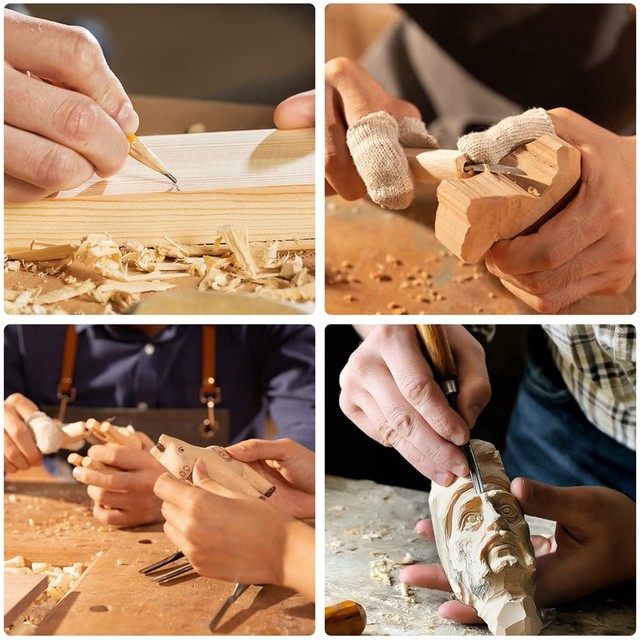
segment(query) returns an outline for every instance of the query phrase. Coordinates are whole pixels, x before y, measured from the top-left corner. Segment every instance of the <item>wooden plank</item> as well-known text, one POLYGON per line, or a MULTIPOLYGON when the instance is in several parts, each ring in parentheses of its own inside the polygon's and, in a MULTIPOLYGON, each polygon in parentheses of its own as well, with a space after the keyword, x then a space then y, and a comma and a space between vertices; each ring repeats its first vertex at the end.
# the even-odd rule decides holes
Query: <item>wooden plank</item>
POLYGON ((52 243, 76 242, 89 233, 108 232, 116 242, 135 241, 150 245, 159 243, 165 235, 177 242, 198 244, 215 241, 216 229, 226 225, 249 229, 251 240, 281 239, 280 240, 315 238, 314 173, 314 135, 312 130, 279 131, 275 130, 249 131, 157 136, 143 137, 144 142, 178 179, 181 192, 176 191, 169 180, 129 158, 123 170, 108 180, 94 177, 82 186, 35 203, 7 205, 5 209, 5 249, 28 246, 32 240, 42 239, 52 243))
POLYGON ((33 574, 11 574, 5 572, 4 579, 4 626, 11 624, 36 598, 41 593, 47 588, 48 580, 46 576, 33 574))

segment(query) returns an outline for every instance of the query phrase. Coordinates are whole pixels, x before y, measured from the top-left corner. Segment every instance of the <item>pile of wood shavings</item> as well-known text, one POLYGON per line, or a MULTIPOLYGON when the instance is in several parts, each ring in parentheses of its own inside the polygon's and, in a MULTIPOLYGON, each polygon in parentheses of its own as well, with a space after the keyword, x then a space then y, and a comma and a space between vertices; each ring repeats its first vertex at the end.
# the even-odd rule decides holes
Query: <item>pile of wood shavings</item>
POLYGON ((44 293, 41 288, 5 289, 5 312, 15 314, 45 314, 68 313, 57 304, 76 298, 94 301, 103 305, 103 313, 121 313, 138 301, 142 293, 169 290, 177 285, 167 281, 190 276, 196 278, 198 291, 214 290, 224 292, 252 292, 261 297, 284 301, 303 302, 313 301, 315 296, 315 281, 301 254, 287 249, 303 246, 299 243, 281 243, 277 241, 250 243, 248 232, 227 227, 220 229, 215 243, 211 245, 183 246, 167 238, 163 244, 150 248, 135 243, 117 244, 106 234, 90 234, 78 245, 51 245, 33 243, 30 249, 10 252, 5 257, 5 272, 24 270, 42 278, 46 275, 56 276, 63 285, 44 293), (72 267, 84 269, 88 274, 86 279, 80 280, 69 271, 72 267))
POLYGON ((23 574, 38 574, 48 576, 48 586, 7 630, 8 633, 19 635, 34 633, 36 627, 43 622, 56 605, 76 583, 88 565, 84 563, 74 563, 69 566, 61 567, 42 562, 35 562, 29 563, 23 556, 16 556, 4 562, 4 569, 6 573, 23 574))

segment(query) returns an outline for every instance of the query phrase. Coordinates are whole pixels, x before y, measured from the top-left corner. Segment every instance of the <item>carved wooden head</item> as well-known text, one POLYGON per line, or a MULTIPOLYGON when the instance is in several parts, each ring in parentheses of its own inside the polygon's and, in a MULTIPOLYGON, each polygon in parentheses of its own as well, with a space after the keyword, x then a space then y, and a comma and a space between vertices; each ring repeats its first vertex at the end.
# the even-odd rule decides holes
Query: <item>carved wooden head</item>
MULTIPOLYGON (((439 557, 454 593, 459 600, 474 607, 495 633, 506 634, 525 633, 518 621, 506 624, 513 630, 504 627, 501 621, 504 615, 496 622, 496 609, 516 609, 515 618, 521 609, 523 618, 534 618, 539 623, 532 597, 535 590, 535 559, 529 536, 529 529, 517 500, 509 491, 510 484, 498 452, 490 443, 473 439, 472 444, 485 489, 481 495, 476 494, 470 477, 459 478, 446 488, 433 483, 429 501, 439 557), (506 603, 518 602, 516 608, 506 603)), ((537 633, 536 624, 526 624, 526 634, 537 633)))

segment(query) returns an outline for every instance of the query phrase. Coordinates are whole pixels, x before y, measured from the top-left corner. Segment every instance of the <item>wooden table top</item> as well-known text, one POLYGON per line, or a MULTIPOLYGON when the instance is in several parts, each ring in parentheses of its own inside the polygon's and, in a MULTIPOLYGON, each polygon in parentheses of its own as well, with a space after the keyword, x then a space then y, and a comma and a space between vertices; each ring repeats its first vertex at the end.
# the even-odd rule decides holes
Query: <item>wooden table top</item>
MULTIPOLYGON (((5 482, 5 559, 22 554, 27 560, 65 566, 78 562, 91 563, 82 577, 37 630, 40 635, 210 635, 209 624, 215 613, 233 590, 234 584, 191 574, 162 586, 138 573, 139 569, 172 553, 175 549, 157 524, 128 530, 101 525, 92 518, 85 486, 76 483, 5 482)), ((230 607, 215 634, 248 635, 308 635, 314 632, 315 607, 296 592, 274 586, 252 586, 230 607)))

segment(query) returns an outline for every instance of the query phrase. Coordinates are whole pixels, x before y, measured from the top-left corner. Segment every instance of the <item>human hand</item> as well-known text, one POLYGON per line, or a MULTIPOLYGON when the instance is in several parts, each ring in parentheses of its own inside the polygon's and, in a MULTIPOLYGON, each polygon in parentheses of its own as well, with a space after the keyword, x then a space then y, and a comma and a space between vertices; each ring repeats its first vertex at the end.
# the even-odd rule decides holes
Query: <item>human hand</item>
POLYGON ((24 420, 34 412, 38 411, 38 407, 21 393, 14 393, 6 398, 4 402, 4 466, 5 472, 11 473, 21 470, 26 470, 31 467, 42 465, 42 455, 37 447, 32 433, 24 420))
POLYGON ((311 128, 315 126, 315 91, 312 90, 291 96, 280 103, 276 108, 274 114, 274 121, 277 128, 283 130, 305 128, 311 128))
POLYGON ((532 234, 496 243, 484 257, 488 270, 499 278, 507 289, 540 313, 553 313, 570 310, 570 306, 589 295, 618 295, 628 288, 635 274, 635 137, 618 136, 567 109, 555 109, 548 112, 558 136, 579 149, 582 155, 582 174, 579 191, 566 207, 532 234))
POLYGON ((372 328, 361 345, 354 351, 340 376, 341 393, 340 406, 345 415, 369 436, 384 445, 394 447, 419 471, 439 484, 446 486, 456 477, 468 474, 468 468, 463 452, 457 447, 469 441, 470 432, 479 414, 490 398, 490 388, 482 346, 461 326, 447 326, 446 330, 457 367, 459 391, 457 402, 459 413, 451 409, 421 350, 416 328, 411 325, 386 325, 372 328))
POLYGON ((136 435, 143 443, 143 450, 125 446, 95 445, 89 449, 88 454, 93 460, 107 465, 108 469, 98 471, 83 467, 73 468, 73 475, 79 481, 88 486, 87 493, 94 502, 93 515, 100 523, 122 527, 137 526, 161 521, 161 501, 157 499, 153 492, 155 481, 166 469, 148 452, 154 444, 147 435, 137 430, 136 435))
POLYGON ((315 515, 315 458, 314 453, 294 441, 286 439, 266 440, 252 439, 226 447, 227 453, 235 459, 247 463, 276 486, 276 490, 269 499, 270 504, 277 506, 296 518, 313 519, 315 515))
MULTIPOLYGON (((535 600, 538 607, 547 607, 574 600, 600 590, 635 578, 635 503, 623 494, 610 488, 588 486, 561 488, 522 478, 515 478, 511 484, 511 492, 519 502, 525 514, 557 521, 555 534, 549 538, 537 535, 531 537, 537 561, 537 582, 535 600)), ((401 581, 420 587, 447 591, 451 590, 443 569, 438 565, 416 565, 403 569, 400 575, 401 581)), ((474 609, 452 599, 439 606, 438 613, 443 617, 467 624, 481 622, 474 609)), ((434 540, 431 520, 422 520, 415 529, 426 538, 434 540)))
POLYGON ((413 181, 408 163, 402 150, 403 146, 433 148, 437 146, 436 140, 427 133, 417 107, 409 102, 393 97, 361 66, 346 58, 335 58, 325 64, 326 99, 325 104, 325 184, 327 196, 336 193, 348 200, 355 200, 367 194, 377 203, 390 208, 406 208, 413 198, 413 181), (369 113, 374 121, 361 121, 362 131, 355 133, 353 144, 347 145, 347 129, 369 113), (384 111, 388 116, 378 114, 384 111))
POLYGON ((40 199, 55 192, 82 184, 96 172, 103 177, 113 175, 123 166, 129 151, 127 136, 137 131, 138 117, 121 84, 108 67, 99 45, 93 36, 86 30, 26 16, 5 9, 5 100, 4 104, 5 202, 25 202, 40 199))
POLYGON ((266 500, 244 496, 227 489, 207 475, 206 466, 198 459, 193 470, 193 486, 166 473, 157 479, 154 490, 159 499, 163 499, 162 514, 165 519, 164 529, 166 536, 185 554, 198 574, 245 584, 274 584, 296 589, 312 600, 314 589, 314 533, 312 528, 271 505, 266 500))

